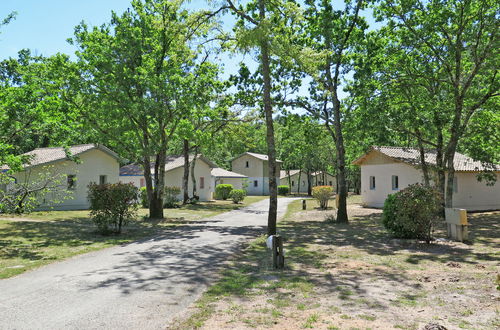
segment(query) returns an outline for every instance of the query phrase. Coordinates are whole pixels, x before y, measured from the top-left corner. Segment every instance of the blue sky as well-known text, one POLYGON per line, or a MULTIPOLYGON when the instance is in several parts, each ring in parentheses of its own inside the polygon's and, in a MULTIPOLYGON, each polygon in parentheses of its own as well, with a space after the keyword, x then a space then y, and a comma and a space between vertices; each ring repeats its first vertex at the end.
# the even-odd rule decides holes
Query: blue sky
MULTIPOLYGON (((110 20, 111 10, 120 13, 130 7, 130 0, 0 0, 0 20, 13 11, 17 12, 17 17, 9 24, 0 28, 0 60, 10 57, 16 57, 19 50, 26 48, 30 49, 35 54, 49 56, 59 52, 72 55, 76 49, 67 43, 67 39, 73 36, 74 27, 83 20, 90 25, 100 25, 110 20)), ((237 72, 239 61, 245 61, 250 67, 254 67, 254 62, 250 56, 237 56, 231 58, 223 55, 221 60, 225 65, 225 72, 224 77, 237 72)), ((193 8, 207 6, 205 0, 194 0, 188 5, 193 8)))

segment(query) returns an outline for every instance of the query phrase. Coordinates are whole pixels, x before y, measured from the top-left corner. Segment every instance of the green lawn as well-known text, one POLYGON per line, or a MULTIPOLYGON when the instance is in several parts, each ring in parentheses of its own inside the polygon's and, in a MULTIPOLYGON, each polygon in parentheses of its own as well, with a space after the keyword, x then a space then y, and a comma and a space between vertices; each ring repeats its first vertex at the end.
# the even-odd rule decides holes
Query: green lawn
POLYGON ((155 235, 169 227, 188 221, 194 221, 236 209, 267 198, 266 196, 248 196, 242 204, 235 204, 230 201, 202 202, 195 205, 189 205, 174 209, 165 209, 165 215, 167 219, 161 221, 144 219, 148 213, 148 209, 140 209, 138 219, 125 228, 121 235, 104 236, 95 232, 95 228, 90 220, 88 211, 54 211, 36 212, 26 215, 0 215, 0 278, 7 278, 37 267, 56 261, 62 260, 72 256, 120 244, 128 243, 142 238, 155 235))

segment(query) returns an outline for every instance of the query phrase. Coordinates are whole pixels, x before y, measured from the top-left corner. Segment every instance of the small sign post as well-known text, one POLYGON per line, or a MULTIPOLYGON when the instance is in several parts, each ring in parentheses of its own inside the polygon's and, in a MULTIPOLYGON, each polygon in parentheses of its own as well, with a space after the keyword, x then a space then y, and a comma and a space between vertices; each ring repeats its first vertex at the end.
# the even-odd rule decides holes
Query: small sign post
POLYGON ((447 226, 447 230, 449 238, 458 241, 463 242, 464 240, 468 240, 468 227, 467 212, 465 209, 451 208, 445 208, 445 219, 447 226))

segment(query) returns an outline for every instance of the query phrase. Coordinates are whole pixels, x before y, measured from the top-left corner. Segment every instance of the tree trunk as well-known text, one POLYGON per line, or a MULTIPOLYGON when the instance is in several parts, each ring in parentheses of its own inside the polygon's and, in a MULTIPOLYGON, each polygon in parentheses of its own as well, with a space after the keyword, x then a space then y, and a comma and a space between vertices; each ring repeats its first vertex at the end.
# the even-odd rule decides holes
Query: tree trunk
POLYGON ((299 169, 298 181, 297 188, 297 193, 300 194, 300 188, 301 176, 302 170, 299 169))
POLYGON ((420 157, 420 162, 423 174, 424 180, 424 185, 428 187, 429 187, 430 183, 429 175, 429 171, 427 163, 425 160, 425 151, 420 133, 421 132, 417 129, 416 131, 420 157))
POLYGON ((183 205, 187 204, 189 201, 188 183, 189 179, 189 141, 186 139, 184 139, 183 144, 183 155, 184 159, 183 172, 182 184, 183 194, 183 205))
MULTIPOLYGON (((154 168, 155 168, 154 176, 154 184, 152 188, 151 198, 149 202, 150 208, 150 218, 159 219, 164 218, 163 207, 164 180, 166 156, 166 152, 164 150, 160 150, 160 152, 156 156, 154 168)), ((151 180, 151 173, 149 173, 150 177, 151 180)), ((145 168, 145 175, 147 171, 145 168)), ((149 163, 149 160, 146 162, 149 163)), ((149 169, 150 172, 150 166, 149 169)))
POLYGON ((307 192, 308 196, 311 196, 312 194, 312 189, 311 174, 309 170, 307 173, 307 179, 308 183, 307 192))
POLYGON ((337 160, 337 168, 338 190, 339 200, 337 212, 337 222, 342 223, 348 223, 347 204, 347 186, 346 177, 345 154, 342 131, 340 109, 340 102, 336 96, 336 92, 333 100, 334 106, 334 123, 336 140, 337 160))
POLYGON ((197 183, 195 175, 195 170, 196 160, 198 153, 198 147, 195 147, 195 151, 194 154, 193 159, 191 162, 191 169, 190 167, 191 173, 192 183, 193 187, 192 192, 193 199, 198 199, 197 190, 197 183))
MULTIPOLYGON (((265 118, 266 118, 268 155, 269 179, 269 187, 270 201, 268 217, 268 235, 276 235, 277 209, 277 189, 276 174, 277 176, 275 143, 274 139, 273 114, 271 99, 271 85, 270 62, 269 46, 267 38, 263 37, 260 42, 260 46, 263 83, 263 98, 265 118)), ((259 0, 259 12, 260 22, 264 21, 266 10, 265 0, 259 0)))

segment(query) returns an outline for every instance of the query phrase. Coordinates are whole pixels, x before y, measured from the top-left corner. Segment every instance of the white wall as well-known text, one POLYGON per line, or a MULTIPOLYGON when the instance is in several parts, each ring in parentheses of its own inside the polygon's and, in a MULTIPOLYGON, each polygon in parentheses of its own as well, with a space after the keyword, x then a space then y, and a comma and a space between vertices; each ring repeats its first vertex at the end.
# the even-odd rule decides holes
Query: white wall
POLYGON ((383 207, 384 202, 388 195, 396 192, 410 185, 418 182, 422 182, 422 177, 421 172, 409 165, 402 163, 388 163, 386 164, 362 165, 361 168, 361 193, 365 205, 369 207, 374 207, 379 208, 383 207), (397 174, 399 181, 399 190, 392 190, 392 176, 397 174), (370 176, 375 176, 375 189, 370 189, 370 176))
POLYGON ((62 160, 49 164, 36 166, 25 171, 14 174, 18 182, 25 182, 28 180, 35 180, 42 173, 50 172, 54 176, 61 176, 61 189, 65 191, 67 198, 62 203, 56 204, 48 203, 52 196, 41 200, 42 204, 39 209, 71 210, 84 209, 88 209, 89 205, 87 198, 88 184, 92 182, 99 183, 99 179, 100 175, 107 175, 107 183, 114 183, 118 182, 119 172, 119 164, 115 158, 100 150, 96 149, 92 149, 79 155, 78 156, 81 162, 80 164, 67 160, 62 160), (74 190, 67 190, 67 175, 76 175, 76 186, 74 190))
MULTIPOLYGON (((379 208, 383 207, 384 202, 388 195, 396 192, 407 187, 408 185, 416 183, 423 183, 423 176, 420 170, 408 164, 389 160, 390 159, 377 158, 366 162, 365 164, 361 165, 361 192, 365 206, 379 208), (399 190, 392 190, 392 175, 397 175, 399 179, 399 190), (370 189, 370 176, 374 176, 376 182, 375 189, 370 189)), ((456 172, 458 191, 454 193, 453 200, 453 207, 463 208, 469 211, 492 210, 500 209, 500 175, 497 174, 497 183, 493 186, 487 186, 485 182, 479 182, 476 178, 476 173, 472 173, 456 172)))
POLYGON ((214 182, 215 185, 222 184, 231 184, 233 187, 233 189, 243 189, 243 180, 246 180, 246 178, 215 178, 214 176, 215 184, 214 182))
POLYGON ((125 183, 131 183, 135 186, 139 188, 143 187, 144 186, 145 188, 145 181, 144 176, 140 175, 120 175, 119 178, 120 182, 125 183), (141 181, 142 179, 142 183, 141 181))
MULTIPOLYGON (((200 159, 197 159, 195 166, 195 175, 197 187, 197 193, 200 198, 200 201, 207 201, 213 199, 214 185, 214 181, 211 175, 211 169, 209 165, 204 162, 200 159), (205 182, 203 190, 200 187, 200 178, 203 177, 205 182)), ((182 189, 182 180, 184 171, 183 167, 179 167, 169 171, 165 173, 165 186, 171 187, 175 186, 182 189)), ((192 186, 191 171, 189 175, 188 190, 189 196, 192 196, 192 186)), ((179 196, 180 200, 182 200, 183 192, 179 196)))
POLYGON ((500 174, 496 173, 497 181, 494 186, 487 186, 485 182, 481 182, 477 181, 475 173, 456 172, 457 180, 457 192, 454 193, 453 200, 453 206, 459 208, 463 208, 470 211, 489 210, 496 210, 500 209, 500 174))

